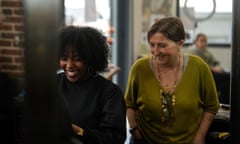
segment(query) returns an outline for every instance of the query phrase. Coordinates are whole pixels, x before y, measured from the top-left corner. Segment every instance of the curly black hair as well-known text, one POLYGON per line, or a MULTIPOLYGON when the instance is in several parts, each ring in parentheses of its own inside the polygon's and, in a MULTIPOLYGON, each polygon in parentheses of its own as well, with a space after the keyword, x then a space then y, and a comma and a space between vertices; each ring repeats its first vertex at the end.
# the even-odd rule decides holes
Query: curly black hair
POLYGON ((98 72, 104 71, 108 64, 109 46, 107 42, 106 38, 100 31, 95 28, 90 27, 86 26, 83 27, 79 26, 65 26, 59 30, 59 38, 60 44, 59 55, 59 59, 64 56, 64 54, 68 49, 72 49, 75 53, 76 51, 80 57, 82 62, 83 62, 87 65, 89 70, 91 74, 95 74, 98 72))

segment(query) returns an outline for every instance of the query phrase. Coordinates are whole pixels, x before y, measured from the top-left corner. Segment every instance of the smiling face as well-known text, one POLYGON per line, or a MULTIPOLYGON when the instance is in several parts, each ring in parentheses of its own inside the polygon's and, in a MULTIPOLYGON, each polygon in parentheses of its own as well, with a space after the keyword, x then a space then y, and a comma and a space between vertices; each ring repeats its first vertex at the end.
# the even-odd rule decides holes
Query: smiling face
POLYGON ((67 78, 70 82, 75 82, 82 79, 86 78, 87 74, 87 65, 83 62, 78 54, 78 53, 72 51, 72 49, 68 49, 60 59, 59 62, 60 67, 63 69, 65 74, 67 78))
POLYGON ((174 61, 179 54, 180 48, 183 42, 182 41, 178 42, 175 42, 169 39, 162 34, 163 33, 158 32, 154 34, 149 38, 149 42, 150 50, 151 54, 156 58, 159 64, 170 64, 174 63, 174 61))

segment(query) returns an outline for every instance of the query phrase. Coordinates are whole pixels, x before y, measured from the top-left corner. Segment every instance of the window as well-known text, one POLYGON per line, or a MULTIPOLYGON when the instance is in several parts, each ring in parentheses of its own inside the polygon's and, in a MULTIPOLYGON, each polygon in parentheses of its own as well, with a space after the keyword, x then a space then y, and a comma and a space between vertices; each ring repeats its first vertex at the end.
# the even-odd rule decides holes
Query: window
POLYGON ((187 35, 186 43, 188 44, 192 43, 197 33, 204 33, 208 35, 208 41, 209 45, 230 45, 231 41, 232 18, 232 0, 200 0, 202 1, 196 0, 179 0, 179 6, 180 4, 179 13, 180 17, 183 21, 184 25, 187 35))
POLYGON ((96 28, 102 31, 107 35, 108 34, 110 17, 110 7, 109 0, 66 0, 64 1, 65 7, 65 19, 66 17, 65 23, 68 25, 80 25, 91 26, 96 28))

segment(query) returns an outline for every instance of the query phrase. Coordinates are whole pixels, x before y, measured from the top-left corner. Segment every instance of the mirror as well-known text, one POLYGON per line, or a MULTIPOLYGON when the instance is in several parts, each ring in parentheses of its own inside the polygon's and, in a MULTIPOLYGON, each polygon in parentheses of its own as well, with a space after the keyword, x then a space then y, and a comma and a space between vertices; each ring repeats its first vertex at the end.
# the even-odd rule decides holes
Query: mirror
POLYGON ((79 1, 73 0, 66 0, 64 1, 65 13, 65 21, 66 25, 73 25, 90 26, 94 27, 100 30, 105 34, 108 35, 108 32, 110 24, 110 1, 108 0, 77 0, 79 1))
MULTIPOLYGON (((212 52, 215 57, 219 60, 222 66, 226 72, 230 72, 231 68, 231 51, 232 29, 232 0, 225 1, 221 0, 204 0, 200 1, 196 0, 179 0, 179 16, 183 21, 186 32, 187 37, 185 43, 185 47, 192 44, 195 38, 198 33, 205 33, 208 37, 208 50, 212 52)), ((183 51, 187 50, 183 48, 183 51)))
POLYGON ((225 1, 221 0, 200 0, 202 1, 194 0, 180 0, 179 3, 180 6, 179 11, 179 15, 183 21, 187 34, 188 38, 186 42, 187 43, 191 43, 197 33, 202 32, 208 35, 208 41, 209 45, 225 46, 229 47, 231 42, 232 36, 231 30, 232 28, 232 0, 225 1))

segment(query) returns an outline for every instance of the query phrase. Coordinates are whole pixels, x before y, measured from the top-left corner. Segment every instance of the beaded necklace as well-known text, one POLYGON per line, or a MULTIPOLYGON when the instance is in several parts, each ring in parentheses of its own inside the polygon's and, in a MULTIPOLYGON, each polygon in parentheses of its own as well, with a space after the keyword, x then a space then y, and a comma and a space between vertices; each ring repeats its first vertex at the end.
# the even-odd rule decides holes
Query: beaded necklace
POLYGON ((173 106, 175 105, 176 97, 173 93, 176 87, 177 81, 177 75, 179 70, 180 62, 180 58, 181 56, 179 54, 178 60, 177 67, 174 74, 174 81, 171 86, 170 82, 168 82, 164 87, 161 83, 161 76, 159 63, 157 66, 157 73, 156 71, 158 82, 159 80, 160 88, 160 96, 162 103, 162 122, 164 124, 169 124, 173 118, 174 116, 173 106))
POLYGON ((171 93, 175 90, 177 82, 177 75, 179 70, 180 62, 180 57, 181 57, 179 54, 177 65, 177 67, 174 73, 174 79, 172 84, 171 85, 170 81, 166 84, 164 85, 162 84, 160 80, 161 80, 161 76, 160 67, 158 63, 157 65, 157 69, 158 71, 156 72, 158 81, 159 81, 159 83, 164 89, 167 93, 171 93))

